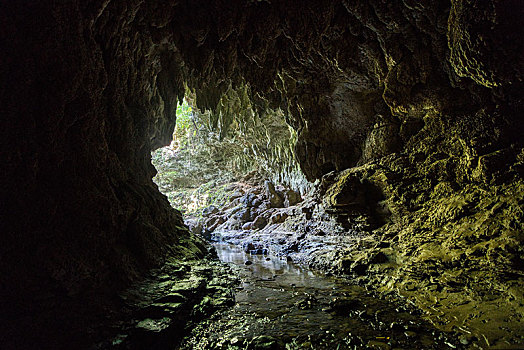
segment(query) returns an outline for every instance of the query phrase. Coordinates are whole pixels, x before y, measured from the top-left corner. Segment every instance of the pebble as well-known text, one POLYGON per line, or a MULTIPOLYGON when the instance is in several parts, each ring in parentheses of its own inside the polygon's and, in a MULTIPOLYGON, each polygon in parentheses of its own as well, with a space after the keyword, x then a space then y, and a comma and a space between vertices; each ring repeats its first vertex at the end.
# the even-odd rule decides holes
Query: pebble
POLYGON ((387 344, 382 342, 372 340, 368 342, 366 347, 370 349, 381 349, 388 350, 392 348, 387 344))
POLYGON ((472 336, 461 336, 459 339, 460 343, 464 345, 468 345, 474 340, 476 340, 476 337, 472 336))

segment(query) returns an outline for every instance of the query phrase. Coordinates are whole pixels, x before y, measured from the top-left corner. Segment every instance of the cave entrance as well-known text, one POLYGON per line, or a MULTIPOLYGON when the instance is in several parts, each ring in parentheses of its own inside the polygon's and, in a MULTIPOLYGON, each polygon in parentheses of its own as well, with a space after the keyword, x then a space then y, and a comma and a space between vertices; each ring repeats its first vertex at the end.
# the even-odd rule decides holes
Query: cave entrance
POLYGON ((195 105, 195 95, 188 92, 184 100, 177 105, 177 120, 171 144, 152 152, 152 162, 158 171, 154 181, 173 207, 182 213, 188 226, 195 233, 210 239, 212 233, 248 230, 253 231, 269 229, 271 225, 283 223, 302 199, 300 192, 292 189, 287 183, 305 181, 292 152, 296 136, 286 123, 282 111, 268 111, 255 118, 255 112, 247 98, 245 90, 229 90, 218 105, 226 107, 213 113, 199 110, 195 105))
POLYGON ((236 145, 229 140, 222 140, 212 126, 211 116, 210 112, 201 112, 193 106, 193 99, 188 95, 177 106, 177 118, 172 141, 168 146, 152 151, 152 162, 158 173, 153 179, 162 193, 166 195, 171 205, 182 213, 185 218, 200 218, 204 209, 213 206, 218 208, 224 206, 229 199, 231 186, 241 175, 235 162, 236 145))

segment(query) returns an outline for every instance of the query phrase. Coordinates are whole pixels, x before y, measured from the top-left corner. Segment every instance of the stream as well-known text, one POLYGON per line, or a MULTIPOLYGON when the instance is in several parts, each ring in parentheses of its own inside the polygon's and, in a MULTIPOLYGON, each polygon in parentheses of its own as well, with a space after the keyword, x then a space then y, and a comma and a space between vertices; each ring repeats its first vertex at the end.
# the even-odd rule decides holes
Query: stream
POLYGON ((250 255, 237 246, 218 242, 215 246, 219 259, 226 263, 233 264, 242 281, 235 291, 235 305, 226 311, 217 313, 210 318, 197 325, 182 345, 183 349, 386 349, 454 349, 462 347, 452 335, 439 331, 423 320, 417 311, 405 305, 375 298, 362 287, 350 284, 348 280, 323 275, 276 256, 268 255, 250 255))

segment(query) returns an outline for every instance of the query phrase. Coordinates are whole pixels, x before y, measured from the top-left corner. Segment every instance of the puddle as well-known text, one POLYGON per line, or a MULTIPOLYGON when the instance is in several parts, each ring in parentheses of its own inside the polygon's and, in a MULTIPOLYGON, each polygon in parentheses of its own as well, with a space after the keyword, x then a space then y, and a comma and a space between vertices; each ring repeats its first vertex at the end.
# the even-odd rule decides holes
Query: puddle
POLYGON ((362 287, 351 285, 345 280, 323 275, 275 256, 255 255, 247 254, 239 247, 228 244, 214 244, 221 261, 236 265, 241 281, 235 293, 236 305, 230 309, 217 314, 197 326, 181 348, 188 349, 357 349, 361 348, 390 349, 443 349, 461 347, 449 334, 440 332, 422 320, 416 312, 410 312, 408 308, 375 298, 362 287), (246 266, 246 260, 252 263, 246 266))

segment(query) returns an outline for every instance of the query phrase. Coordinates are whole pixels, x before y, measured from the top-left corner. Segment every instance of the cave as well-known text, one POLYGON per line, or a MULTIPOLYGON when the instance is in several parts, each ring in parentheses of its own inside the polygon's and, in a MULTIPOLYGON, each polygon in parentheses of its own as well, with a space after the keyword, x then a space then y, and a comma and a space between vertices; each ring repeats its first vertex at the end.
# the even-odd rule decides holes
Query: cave
POLYGON ((2 153, 0 271, 0 347, 6 349, 101 349, 248 348, 252 349, 407 348, 517 349, 524 347, 524 187, 523 100, 524 48, 524 6, 520 0, 349 1, 219 0, 169 1, 73 0, 64 2, 4 1, 1 6, 0 102, 2 153), (265 251, 255 259, 305 267, 321 281, 336 277, 331 293, 341 294, 325 302, 307 288, 291 285, 289 293, 299 293, 294 309, 317 312, 336 323, 360 319, 363 327, 376 327, 367 334, 345 333, 344 342, 322 327, 322 338, 287 337, 259 332, 246 339, 236 336, 197 345, 198 330, 221 332, 219 315, 235 308, 235 294, 249 264, 233 267, 218 260, 217 249, 207 239, 219 225, 215 217, 229 208, 207 208, 204 219, 189 222, 158 189, 151 153, 170 144, 184 98, 200 117, 218 147, 217 162, 235 170, 254 190, 241 193, 234 204, 255 211, 255 197, 268 205, 264 226, 253 217, 224 227, 224 231, 254 233, 255 243, 229 236, 244 248, 265 251), (408 315, 403 322, 390 318, 399 306, 408 315), (363 303, 382 310, 371 314, 363 303))

